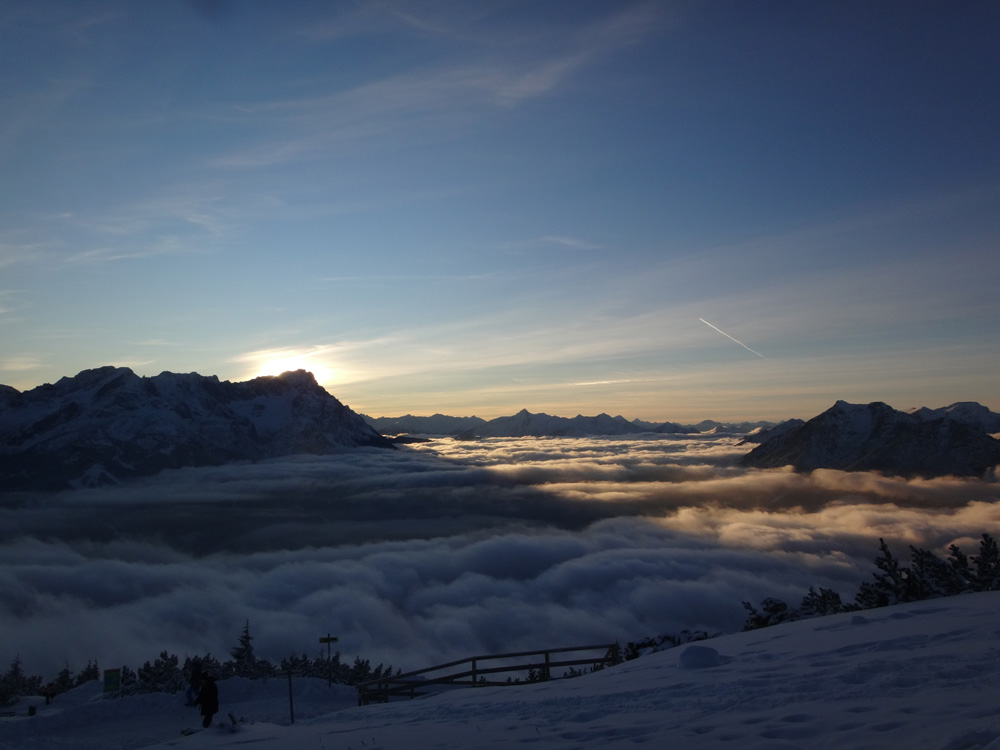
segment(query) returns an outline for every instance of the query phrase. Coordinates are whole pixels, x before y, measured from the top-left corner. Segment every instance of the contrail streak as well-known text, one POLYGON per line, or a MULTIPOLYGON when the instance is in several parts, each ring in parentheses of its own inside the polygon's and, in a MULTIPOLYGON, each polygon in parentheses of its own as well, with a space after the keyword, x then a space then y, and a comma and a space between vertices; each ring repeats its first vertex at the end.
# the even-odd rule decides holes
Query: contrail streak
POLYGON ((699 318, 699 320, 744 348, 763 359, 767 360, 768 358, 763 355, 715 326, 702 318, 699 318))

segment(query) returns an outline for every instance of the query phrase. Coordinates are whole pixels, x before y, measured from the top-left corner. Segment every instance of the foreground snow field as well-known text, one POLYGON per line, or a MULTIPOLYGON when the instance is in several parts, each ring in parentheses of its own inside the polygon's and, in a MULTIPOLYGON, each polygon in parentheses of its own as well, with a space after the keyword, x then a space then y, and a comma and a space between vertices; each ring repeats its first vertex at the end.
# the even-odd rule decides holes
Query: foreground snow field
POLYGON ((682 646, 583 677, 515 687, 468 689, 388 704, 357 707, 355 690, 310 679, 292 681, 296 723, 290 724, 287 680, 220 682, 221 712, 212 728, 184 737, 181 729, 199 726, 195 709, 183 707, 183 695, 151 695, 103 701, 98 683, 91 683, 45 706, 43 701, 23 701, 16 706, 18 716, 2 719, 0 747, 32 749, 223 748, 251 746, 256 750, 303 748, 361 750, 532 746, 538 750, 581 747, 732 748, 926 748, 934 750, 1000 749, 1000 591, 926 601, 808 620, 682 646), (234 732, 217 725, 231 710, 242 721, 234 732), (37 705, 37 716, 25 716, 30 704, 37 705))

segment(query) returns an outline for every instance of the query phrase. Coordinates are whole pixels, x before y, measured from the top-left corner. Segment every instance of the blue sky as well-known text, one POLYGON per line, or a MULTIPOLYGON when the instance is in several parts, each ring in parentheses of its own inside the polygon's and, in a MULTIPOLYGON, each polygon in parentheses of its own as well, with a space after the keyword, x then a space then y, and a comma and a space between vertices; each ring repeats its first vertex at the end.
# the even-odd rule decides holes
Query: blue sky
POLYGON ((605 412, 650 420, 811 417, 836 401, 883 401, 900 408, 976 400, 1000 412, 1000 44, 1000 4, 993 2, 364 2, 0 2, 0 381, 23 390, 104 364, 127 365, 140 374, 195 371, 233 381, 305 366, 340 400, 371 416, 434 413, 495 417, 524 408, 569 416, 605 412))

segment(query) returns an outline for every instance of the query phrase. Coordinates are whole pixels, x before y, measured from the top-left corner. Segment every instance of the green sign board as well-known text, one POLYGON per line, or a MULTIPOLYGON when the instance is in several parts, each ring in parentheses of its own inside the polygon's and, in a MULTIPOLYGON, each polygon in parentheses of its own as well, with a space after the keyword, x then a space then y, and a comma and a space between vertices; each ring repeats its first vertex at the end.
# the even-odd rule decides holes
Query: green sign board
POLYGON ((121 684, 121 669, 106 669, 104 672, 104 693, 119 692, 121 684))

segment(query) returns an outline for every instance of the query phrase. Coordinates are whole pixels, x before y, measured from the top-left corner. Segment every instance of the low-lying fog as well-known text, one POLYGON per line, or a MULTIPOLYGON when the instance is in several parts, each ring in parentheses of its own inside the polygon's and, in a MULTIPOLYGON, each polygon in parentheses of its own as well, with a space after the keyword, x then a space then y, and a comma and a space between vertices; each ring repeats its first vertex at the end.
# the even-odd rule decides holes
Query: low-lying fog
POLYGON ((210 652, 224 660, 248 618, 257 655, 276 661, 293 653, 320 654, 319 637, 332 632, 346 660, 356 655, 406 670, 480 653, 627 640, 688 629, 738 631, 746 615, 740 602, 774 595, 796 605, 810 585, 836 588, 847 601, 871 574, 880 535, 907 561, 907 543, 944 552, 951 542, 974 554, 979 533, 1000 531, 1000 485, 967 479, 904 480, 863 473, 818 471, 810 475, 736 468, 733 462, 749 448, 715 436, 651 436, 646 438, 438 440, 393 451, 375 449, 169 473, 130 486, 42 495, 0 495, 5 520, 0 533, 0 659, 20 658, 26 671, 50 677, 67 664, 76 672, 93 658, 103 667, 139 666, 165 649, 181 656, 210 652))

